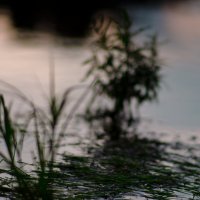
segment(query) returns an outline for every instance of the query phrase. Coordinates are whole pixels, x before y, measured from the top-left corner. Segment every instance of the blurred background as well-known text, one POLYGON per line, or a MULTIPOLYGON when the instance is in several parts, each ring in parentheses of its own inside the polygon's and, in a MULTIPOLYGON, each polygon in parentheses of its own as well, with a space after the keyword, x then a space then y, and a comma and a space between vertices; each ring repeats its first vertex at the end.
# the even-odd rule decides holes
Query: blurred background
POLYGON ((149 30, 144 33, 144 38, 152 33, 157 33, 160 43, 159 50, 161 61, 163 65, 163 75, 164 83, 161 89, 158 102, 151 104, 147 104, 141 109, 141 114, 145 122, 145 128, 163 132, 198 133, 200 129, 200 53, 200 1, 196 0, 126 0, 113 0, 107 1, 103 0, 89 1, 69 1, 69 3, 64 3, 64 1, 18 0, 14 1, 10 0, 0 0, 0 79, 14 85, 20 89, 32 99, 41 103, 44 95, 49 93, 48 89, 49 81, 49 66, 53 61, 56 68, 56 88, 58 93, 62 91, 67 87, 77 84, 82 79, 87 68, 82 65, 83 61, 90 55, 90 47, 89 43, 90 39, 89 29, 92 19, 95 15, 103 10, 110 14, 120 7, 127 10, 133 22, 133 29, 149 26, 149 30))

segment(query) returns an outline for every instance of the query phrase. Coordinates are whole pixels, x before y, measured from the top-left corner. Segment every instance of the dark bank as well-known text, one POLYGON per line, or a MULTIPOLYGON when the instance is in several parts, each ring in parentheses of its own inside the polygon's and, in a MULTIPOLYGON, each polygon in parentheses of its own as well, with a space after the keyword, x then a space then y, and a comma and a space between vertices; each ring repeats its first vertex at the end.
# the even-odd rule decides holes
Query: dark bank
POLYGON ((20 29, 32 31, 36 30, 43 31, 50 31, 60 35, 67 36, 79 37, 84 36, 88 33, 89 26, 91 22, 92 18, 98 11, 103 10, 110 10, 110 12, 115 12, 116 15, 118 8, 126 4, 150 6, 160 5, 164 3, 169 3, 178 2, 179 0, 174 1, 168 0, 156 0, 152 1, 146 0, 141 1, 135 0, 124 0, 126 1, 118 0, 112 0, 108 1, 102 0, 98 0, 94 1, 90 0, 80 1, 50 1, 42 0, 44 1, 35 0, 37 1, 29 0, 31 1, 21 0, 14 1, 10 0, 5 0, 0 2, 1 7, 7 8, 11 15, 12 20, 14 26, 18 29, 20 29))

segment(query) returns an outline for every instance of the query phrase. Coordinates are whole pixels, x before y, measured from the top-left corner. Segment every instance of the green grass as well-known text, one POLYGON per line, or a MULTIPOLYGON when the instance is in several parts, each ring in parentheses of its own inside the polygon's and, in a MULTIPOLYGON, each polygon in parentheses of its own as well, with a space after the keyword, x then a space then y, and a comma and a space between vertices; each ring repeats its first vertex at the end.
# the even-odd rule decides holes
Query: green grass
POLYGON ((95 153, 99 156, 83 157, 66 156, 63 163, 58 165, 58 167, 61 171, 62 177, 66 177, 67 181, 63 183, 68 189, 70 194, 69 199, 96 199, 100 198, 123 199, 126 194, 133 197, 139 195, 149 199, 199 199, 200 197, 198 181, 200 177, 199 170, 200 164, 198 160, 170 153, 168 153, 167 149, 172 148, 171 144, 167 144, 157 141, 153 141, 145 139, 136 139, 132 141, 121 141, 120 143, 106 144, 103 150, 98 149, 95 153))
POLYGON ((31 101, 20 91, 16 88, 6 83, 3 83, 12 90, 18 99, 19 98, 28 108, 23 115, 17 118, 12 117, 11 111, 6 104, 3 95, 0 96, 0 137, 1 143, 5 148, 0 150, 0 159, 1 157, 0 169, 6 176, 7 178, 1 180, 1 186, 0 190, 1 196, 9 195, 14 199, 31 199, 29 200, 46 199, 50 200, 56 198, 57 193, 54 188, 54 179, 55 171, 54 166, 60 146, 61 146, 66 133, 66 129, 76 109, 80 105, 78 100, 68 113, 67 117, 64 118, 69 94, 73 88, 71 88, 65 91, 61 97, 55 96, 55 90, 50 96, 47 103, 48 110, 45 110, 37 106, 31 101), (23 153, 27 151, 26 148, 25 141, 30 138, 34 152, 26 152, 33 157, 32 163, 26 163, 23 157, 23 153), (29 166, 29 171, 24 166, 29 166))
POLYGON ((61 96, 56 95, 55 88, 54 66, 51 62, 50 73, 50 94, 46 104, 47 109, 41 108, 27 98, 21 91, 9 84, 1 81, 0 82, 8 87, 28 108, 21 117, 14 118, 2 95, 0 95, 0 140, 6 151, 0 149, 0 197, 15 200, 45 200, 70 199, 82 200, 104 199, 124 199, 126 195, 133 197, 139 196, 148 199, 164 200, 171 199, 200 199, 200 157, 193 154, 199 152, 200 147, 180 144, 178 149, 174 148, 175 144, 163 143, 158 140, 151 140, 138 137, 135 131, 130 132, 134 138, 128 138, 128 130, 135 130, 135 113, 132 113, 132 100, 136 100, 138 106, 144 102, 154 100, 157 96, 161 78, 157 52, 156 37, 152 37, 151 42, 142 46, 137 46, 132 39, 144 29, 131 33, 131 23, 124 12, 125 21, 121 20, 122 25, 113 23, 117 31, 110 35, 110 22, 103 29, 96 30, 100 37, 97 41, 96 50, 93 56, 89 61, 91 68, 88 75, 94 75, 94 80, 88 90, 87 88, 66 114, 69 99, 69 95, 76 87, 67 89, 61 96), (93 108, 93 102, 102 95, 113 102, 113 110, 107 109, 98 104, 97 115, 93 120, 103 120, 100 125, 111 140, 105 140, 103 145, 90 144, 92 147, 88 146, 89 156, 82 157, 61 154, 61 160, 57 159, 59 150, 67 136, 67 128, 77 109, 89 92, 92 86, 96 91, 89 104, 88 115, 93 108), (34 149, 32 163, 26 163, 23 158, 23 153, 27 151, 25 144, 27 138, 31 138, 34 149), (102 52, 106 54, 103 59, 99 56, 102 52), (187 154, 183 156, 180 152, 184 150, 187 154), (106 77, 106 83, 102 77, 106 77), (25 168, 28 164, 29 169, 25 168))
POLYGON ((200 193, 199 185, 200 177, 200 157, 196 156, 200 149, 198 145, 191 146, 179 143, 177 149, 175 144, 163 143, 158 140, 151 140, 143 138, 135 137, 131 139, 124 139, 117 142, 105 141, 103 145, 90 144, 94 147, 87 146, 91 153, 89 156, 81 157, 70 155, 62 155, 63 161, 56 159, 58 147, 56 138, 65 138, 61 135, 59 122, 60 124, 62 117, 60 110, 63 103, 52 98, 49 104, 50 108, 48 118, 46 118, 42 110, 31 104, 32 111, 30 116, 29 125, 21 123, 19 125, 11 116, 10 111, 6 105, 3 96, 0 97, 0 114, 1 112, 0 125, 1 141, 4 142, 7 152, 0 152, 1 161, 0 164, 0 197, 11 199, 28 199, 32 200, 61 199, 123 199, 127 195, 134 197, 141 196, 147 199, 200 199, 200 193), (23 161, 22 152, 27 150, 23 148, 23 141, 30 136, 30 129, 35 143, 35 150, 36 158, 32 164, 31 170, 27 170, 23 166, 23 161), (187 152, 183 157, 181 151, 187 152), (53 149, 51 145, 55 145, 53 149), (51 139, 55 140, 52 143, 51 139))

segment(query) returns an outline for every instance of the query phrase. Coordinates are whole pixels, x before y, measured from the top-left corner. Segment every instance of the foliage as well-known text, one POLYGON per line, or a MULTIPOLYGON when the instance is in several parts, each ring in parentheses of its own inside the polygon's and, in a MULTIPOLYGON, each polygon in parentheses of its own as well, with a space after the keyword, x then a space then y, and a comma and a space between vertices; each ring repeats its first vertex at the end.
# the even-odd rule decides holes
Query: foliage
POLYGON ((56 158, 59 146, 57 146, 59 139, 64 137, 62 130, 64 130, 62 125, 67 126, 74 110, 78 106, 77 102, 65 119, 63 115, 70 90, 67 90, 60 100, 57 96, 52 95, 48 104, 49 112, 46 113, 31 102, 24 95, 20 95, 24 102, 28 103, 31 111, 26 113, 26 117, 18 123, 19 118, 13 118, 8 107, 5 102, 3 96, 0 96, 0 126, 1 144, 5 146, 5 152, 1 148, 0 155, 1 159, 0 166, 0 197, 9 199, 36 200, 40 199, 44 200, 65 199, 125 199, 125 196, 138 197, 142 197, 146 199, 193 199, 195 200, 200 198, 199 182, 200 178, 199 168, 200 166, 199 149, 199 145, 189 146, 180 143, 174 144, 163 143, 156 140, 142 139, 136 136, 132 140, 128 139, 121 140, 117 142, 106 142, 101 146, 97 145, 88 157, 79 157, 71 155, 62 155, 63 162, 58 161, 56 158), (22 152, 28 150, 23 148, 23 144, 27 137, 31 137, 33 143, 36 151, 34 161, 28 170, 24 167, 29 164, 23 162, 23 157, 22 152), (54 141, 50 141, 53 137, 54 141))
POLYGON ((122 12, 120 20, 116 20, 112 18, 106 19, 102 18, 96 26, 94 27, 96 40, 92 57, 85 62, 87 64, 91 66, 85 78, 93 77, 95 81, 94 86, 93 84, 94 93, 88 105, 89 105, 87 112, 88 119, 102 119, 106 133, 109 133, 111 139, 119 139, 122 133, 127 132, 131 126, 135 124, 136 118, 135 113, 133 111, 134 106, 141 106, 144 102, 156 100, 161 79, 157 48, 157 39, 155 35, 151 37, 148 43, 140 45, 137 42, 136 36, 141 34, 145 29, 141 29, 131 32, 132 24, 128 16, 125 12, 122 12), (99 105, 93 106, 91 105, 95 103, 99 105), (102 101, 105 102, 102 106, 102 101))
POLYGON ((61 169, 62 179, 66 180, 62 182, 63 186, 68 188, 68 199, 116 199, 120 200, 127 199, 148 199, 158 200, 181 199, 191 199, 195 200, 200 198, 199 185, 199 181, 200 175, 199 171, 200 163, 199 157, 194 157, 195 153, 198 154, 200 149, 198 145, 193 146, 173 143, 174 144, 164 143, 157 140, 153 140, 136 137, 133 140, 127 139, 116 142, 108 142, 94 150, 93 154, 89 157, 65 156, 64 159, 65 162, 57 165, 61 169), (187 153, 181 155, 183 151, 187 153))
POLYGON ((66 117, 64 117, 69 94, 71 92, 72 88, 66 90, 60 98, 52 92, 47 104, 47 111, 37 106, 31 101, 20 91, 14 87, 6 83, 3 83, 16 93, 17 93, 17 97, 21 99, 22 102, 28 106, 28 109, 19 117, 13 119, 9 110, 5 103, 4 98, 1 94, 0 99, 0 134, 2 146, 5 146, 6 152, 3 147, 0 151, 1 165, 1 173, 5 173, 7 178, 2 187, 2 191, 8 189, 6 196, 11 195, 13 199, 29 199, 31 200, 46 199, 50 200, 55 198, 56 191, 53 187, 54 183, 55 170, 54 165, 60 146, 63 145, 63 137, 65 137, 66 129, 73 114, 78 106, 77 104, 73 107, 66 117), (32 163, 28 163, 24 159, 23 155, 25 152, 29 153, 29 156, 33 155, 32 163), (27 138, 30 138, 32 142, 31 147, 32 152, 27 152, 27 144, 25 145, 27 138), (7 170, 3 170, 6 165, 7 170))
POLYGON ((151 43, 142 47, 138 47, 133 39, 143 30, 139 30, 133 33, 129 32, 131 24, 125 14, 120 24, 110 21, 96 30, 98 35, 96 50, 93 57, 89 61, 92 67, 87 76, 94 76, 95 80, 94 88, 96 92, 92 98, 89 109, 92 109, 92 103, 102 95, 103 99, 107 98, 106 106, 97 108, 96 118, 104 119, 106 123, 111 120, 112 126, 104 127, 110 135, 111 139, 122 139, 118 141, 106 141, 102 146, 98 144, 93 148, 87 150, 93 153, 83 157, 62 154, 63 162, 56 159, 69 123, 79 105, 87 94, 88 90, 84 92, 68 113, 64 116, 70 92, 73 88, 66 90, 60 98, 55 93, 54 81, 52 81, 51 94, 47 103, 47 110, 38 107, 16 88, 8 84, 10 88, 14 89, 23 104, 27 104, 29 109, 24 114, 22 118, 13 118, 10 109, 6 104, 4 97, 0 94, 0 143, 4 148, 0 150, 0 197, 8 199, 36 200, 73 199, 125 199, 126 196, 139 197, 146 199, 200 199, 199 183, 200 177, 199 167, 200 169, 199 145, 189 146, 181 144, 170 144, 142 138, 136 136, 131 139, 120 138, 123 131, 125 132, 133 124, 135 117, 132 112, 132 100, 139 104, 156 99, 160 81, 160 69, 157 58, 156 37, 152 37, 151 43), (27 150, 24 144, 29 136, 34 148, 33 163, 25 163, 23 159, 23 152, 27 150), (108 106, 110 100, 112 105, 108 106))

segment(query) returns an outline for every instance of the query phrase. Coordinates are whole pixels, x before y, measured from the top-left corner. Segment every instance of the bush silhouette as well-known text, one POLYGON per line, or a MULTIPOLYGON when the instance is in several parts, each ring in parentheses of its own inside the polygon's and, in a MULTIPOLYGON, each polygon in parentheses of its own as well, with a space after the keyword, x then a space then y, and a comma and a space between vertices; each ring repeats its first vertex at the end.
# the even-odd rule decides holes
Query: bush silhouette
POLYGON ((131 30, 132 24, 127 13, 121 12, 119 20, 116 20, 111 17, 102 17, 96 22, 94 27, 95 39, 93 53, 90 59, 89 59, 84 63, 90 65, 90 69, 86 75, 86 79, 90 77, 94 77, 93 91, 94 91, 89 103, 86 114, 88 120, 93 121, 100 120, 105 132, 109 134, 111 140, 117 140, 124 135, 133 130, 137 120, 135 115, 134 108, 141 106, 144 102, 156 100, 161 79, 160 71, 161 67, 159 65, 157 47, 157 39, 155 35, 151 37, 147 43, 140 45, 136 41, 136 36, 140 35, 144 30, 143 28, 133 32, 131 30))

